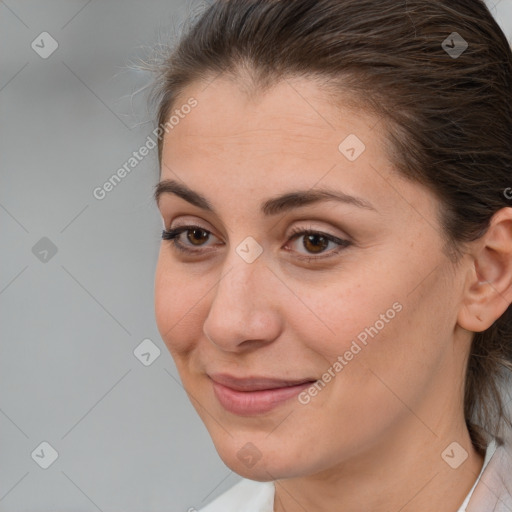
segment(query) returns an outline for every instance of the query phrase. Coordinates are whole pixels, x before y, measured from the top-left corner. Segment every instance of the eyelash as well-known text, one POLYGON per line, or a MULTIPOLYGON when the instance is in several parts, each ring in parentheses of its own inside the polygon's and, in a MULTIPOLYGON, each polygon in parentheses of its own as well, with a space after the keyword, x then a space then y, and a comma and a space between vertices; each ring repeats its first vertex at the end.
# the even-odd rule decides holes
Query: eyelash
MULTIPOLYGON (((322 260, 336 255, 345 248, 351 245, 350 241, 345 239, 341 239, 332 235, 315 230, 296 227, 291 232, 289 240, 294 240, 300 237, 300 235, 318 235, 323 238, 338 245, 338 248, 330 251, 327 255, 321 256, 306 256, 302 255, 298 256, 299 259, 309 261, 307 262, 322 260)), ((162 231, 162 239, 167 240, 171 242, 171 247, 183 253, 190 254, 195 254, 203 252, 202 250, 188 249, 178 239, 179 235, 184 232, 198 229, 210 235, 211 232, 197 225, 187 225, 172 229, 162 231)))

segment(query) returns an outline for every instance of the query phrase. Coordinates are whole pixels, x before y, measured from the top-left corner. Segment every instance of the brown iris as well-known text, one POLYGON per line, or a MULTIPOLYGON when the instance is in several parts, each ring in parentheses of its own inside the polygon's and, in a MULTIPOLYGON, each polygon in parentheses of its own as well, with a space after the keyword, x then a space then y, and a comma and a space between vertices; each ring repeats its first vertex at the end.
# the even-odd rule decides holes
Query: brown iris
POLYGON ((325 237, 321 235, 317 234, 310 234, 305 236, 304 237, 303 246, 310 252, 317 253, 321 252, 328 246, 329 240, 325 237), (322 243, 318 244, 319 240, 322 243))
POLYGON ((203 242, 207 241, 208 237, 208 232, 202 229, 191 229, 187 231, 187 239, 194 245, 202 245, 203 242), (204 236, 202 237, 200 236, 201 232, 204 236), (200 242, 198 243, 195 242, 200 242))

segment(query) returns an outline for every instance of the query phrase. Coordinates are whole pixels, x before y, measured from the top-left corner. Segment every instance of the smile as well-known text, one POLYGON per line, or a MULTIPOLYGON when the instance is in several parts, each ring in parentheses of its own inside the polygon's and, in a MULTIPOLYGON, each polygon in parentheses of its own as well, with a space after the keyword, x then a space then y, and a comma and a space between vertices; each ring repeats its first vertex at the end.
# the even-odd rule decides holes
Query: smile
POLYGON ((216 375, 211 377, 214 393, 217 399, 223 408, 232 413, 237 415, 246 416, 262 414, 268 412, 299 394, 302 391, 311 385, 316 380, 303 380, 299 382, 280 381, 273 379, 236 379, 229 377, 216 375))

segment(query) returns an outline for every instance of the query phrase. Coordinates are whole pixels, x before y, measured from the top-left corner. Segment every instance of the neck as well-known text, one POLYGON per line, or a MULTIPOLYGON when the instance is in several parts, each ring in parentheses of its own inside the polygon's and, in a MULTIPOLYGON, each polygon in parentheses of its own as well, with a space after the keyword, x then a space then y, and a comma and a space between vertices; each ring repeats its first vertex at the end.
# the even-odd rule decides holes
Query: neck
POLYGON ((334 510, 346 512, 358 512, 363 511, 382 512, 393 510, 404 512, 456 512, 471 489, 483 466, 483 458, 473 446, 461 412, 461 420, 454 424, 443 426, 441 420, 432 430, 415 415, 409 415, 408 421, 390 435, 386 435, 378 444, 335 467, 318 474, 276 481, 275 488, 274 512, 326 512, 334 510), (446 462, 455 465, 462 460, 462 450, 456 445, 453 450, 444 451, 455 441, 468 453, 467 458, 455 469, 446 462))

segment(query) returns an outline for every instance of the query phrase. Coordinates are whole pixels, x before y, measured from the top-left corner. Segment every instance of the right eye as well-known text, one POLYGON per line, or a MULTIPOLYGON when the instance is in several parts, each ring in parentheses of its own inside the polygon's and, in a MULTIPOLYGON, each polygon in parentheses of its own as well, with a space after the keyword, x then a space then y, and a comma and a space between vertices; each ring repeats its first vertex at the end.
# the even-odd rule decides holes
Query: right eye
POLYGON ((162 231, 162 239, 170 241, 173 248, 185 253, 199 253, 204 251, 198 249, 194 249, 191 247, 202 247, 206 245, 202 242, 207 241, 212 233, 209 231, 199 226, 193 225, 188 225, 186 226, 181 226, 177 228, 162 231), (191 243, 184 243, 181 239, 181 233, 187 233, 185 238, 191 243))

